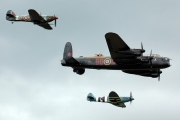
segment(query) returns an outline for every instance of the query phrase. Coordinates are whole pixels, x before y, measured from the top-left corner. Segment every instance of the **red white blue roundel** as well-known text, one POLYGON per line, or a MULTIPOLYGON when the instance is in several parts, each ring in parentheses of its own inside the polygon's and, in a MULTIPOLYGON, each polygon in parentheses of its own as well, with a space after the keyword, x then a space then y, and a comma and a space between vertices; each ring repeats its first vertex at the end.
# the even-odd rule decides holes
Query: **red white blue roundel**
POLYGON ((111 59, 109 58, 105 58, 104 61, 105 66, 106 65, 110 65, 111 63, 111 59))

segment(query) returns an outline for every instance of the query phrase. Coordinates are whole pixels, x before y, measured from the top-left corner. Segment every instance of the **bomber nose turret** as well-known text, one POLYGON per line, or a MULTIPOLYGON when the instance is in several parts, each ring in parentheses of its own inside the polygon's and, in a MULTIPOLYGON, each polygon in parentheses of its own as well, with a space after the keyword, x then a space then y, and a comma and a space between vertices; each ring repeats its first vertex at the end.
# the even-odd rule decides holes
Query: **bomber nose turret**
POLYGON ((58 17, 56 16, 54 16, 54 19, 58 19, 58 17))
POLYGON ((172 65, 170 65, 170 61, 171 59, 167 57, 164 58, 168 68, 169 67, 172 65))

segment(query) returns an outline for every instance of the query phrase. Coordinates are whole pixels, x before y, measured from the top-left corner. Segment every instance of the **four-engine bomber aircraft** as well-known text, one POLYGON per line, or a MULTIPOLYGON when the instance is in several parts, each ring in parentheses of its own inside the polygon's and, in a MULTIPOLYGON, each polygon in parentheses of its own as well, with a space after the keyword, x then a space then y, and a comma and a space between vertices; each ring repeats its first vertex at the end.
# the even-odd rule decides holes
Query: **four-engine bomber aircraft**
POLYGON ((32 22, 36 25, 38 25, 46 29, 51 30, 52 28, 48 22, 50 22, 54 20, 55 21, 54 25, 56 26, 56 21, 58 18, 58 17, 54 15, 55 16, 52 16, 42 15, 38 13, 34 10, 33 9, 29 9, 29 11, 28 9, 29 15, 16 16, 14 12, 11 10, 8 11, 6 15, 6 20, 12 21, 12 23, 15 21, 21 21, 28 22, 32 22))
POLYGON ((141 49, 130 49, 130 48, 120 37, 120 36, 115 33, 109 33, 105 34, 106 41, 111 55, 111 57, 107 56, 103 56, 102 54, 99 54, 95 56, 89 57, 84 57, 74 58, 73 55, 72 46, 70 42, 67 42, 64 49, 63 60, 61 60, 62 67, 63 66, 68 66, 73 68, 73 71, 80 75, 81 75, 85 72, 85 68, 94 69, 102 69, 117 70, 121 70, 126 73, 144 76, 148 77, 152 77, 154 78, 159 77, 158 81, 159 79, 160 81, 160 75, 162 72, 160 69, 166 68, 170 66, 170 59, 167 57, 163 57, 157 54, 152 54, 152 50, 150 54, 151 55, 143 55, 144 51, 142 43, 141 45, 141 49))
POLYGON ((115 106, 125 108, 126 107, 124 103, 126 102, 130 102, 130 103, 135 99, 132 97, 132 93, 130 93, 130 97, 119 97, 117 93, 113 91, 112 90, 109 94, 109 96, 107 97, 103 96, 105 97, 100 97, 96 98, 92 93, 89 93, 87 97, 87 100, 91 102, 98 102, 109 103, 115 105, 115 106))

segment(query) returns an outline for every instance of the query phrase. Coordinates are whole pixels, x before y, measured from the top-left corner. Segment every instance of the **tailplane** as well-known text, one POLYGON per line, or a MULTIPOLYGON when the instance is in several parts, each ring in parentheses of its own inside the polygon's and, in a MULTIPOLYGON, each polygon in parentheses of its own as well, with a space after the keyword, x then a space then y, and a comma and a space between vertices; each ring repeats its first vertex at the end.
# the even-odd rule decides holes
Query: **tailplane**
POLYGON ((6 16, 6 20, 13 21, 16 19, 16 15, 15 14, 12 10, 8 10, 6 16))

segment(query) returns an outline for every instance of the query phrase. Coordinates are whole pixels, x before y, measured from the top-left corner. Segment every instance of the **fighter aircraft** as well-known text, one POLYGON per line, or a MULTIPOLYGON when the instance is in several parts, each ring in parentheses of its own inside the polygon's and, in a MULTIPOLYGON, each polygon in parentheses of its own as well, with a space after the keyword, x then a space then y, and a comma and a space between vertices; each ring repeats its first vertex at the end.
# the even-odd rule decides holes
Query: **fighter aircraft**
POLYGON ((130 97, 119 97, 117 93, 113 91, 112 90, 109 94, 109 96, 107 97, 103 96, 105 97, 100 97, 96 98, 92 93, 89 93, 87 97, 87 100, 91 102, 98 102, 109 103, 115 105, 115 106, 124 108, 127 106, 123 103, 127 102, 131 102, 130 103, 135 99, 132 97, 132 93, 130 93, 130 97))
POLYGON ((94 69, 98 69, 121 70, 126 73, 132 74, 149 77, 156 78, 158 77, 158 80, 160 80, 160 74, 163 72, 159 69, 163 69, 166 68, 170 66, 170 59, 167 57, 163 57, 157 54, 152 54, 152 50, 150 54, 151 55, 143 55, 144 51, 142 43, 141 45, 141 49, 132 49, 122 40, 118 34, 110 32, 110 33, 105 34, 106 41, 110 52, 111 56, 103 56, 102 54, 98 54, 95 56, 89 57, 85 57, 81 56, 77 58, 74 58, 73 55, 72 46, 70 42, 67 42, 64 49, 63 60, 61 60, 62 67, 63 66, 68 66, 73 68, 73 71, 80 75, 84 74, 85 70, 85 68, 94 69))
POLYGON ((8 11, 6 15, 6 20, 12 21, 12 25, 14 22, 15 21, 19 21, 28 22, 32 22, 36 25, 40 25, 39 26, 49 30, 53 29, 52 28, 48 23, 54 20, 55 22, 54 24, 56 28, 56 21, 58 18, 58 17, 54 15, 54 16, 41 15, 41 13, 37 13, 35 10, 31 9, 28 10, 29 14, 29 15, 16 16, 14 12, 11 10, 8 11))

